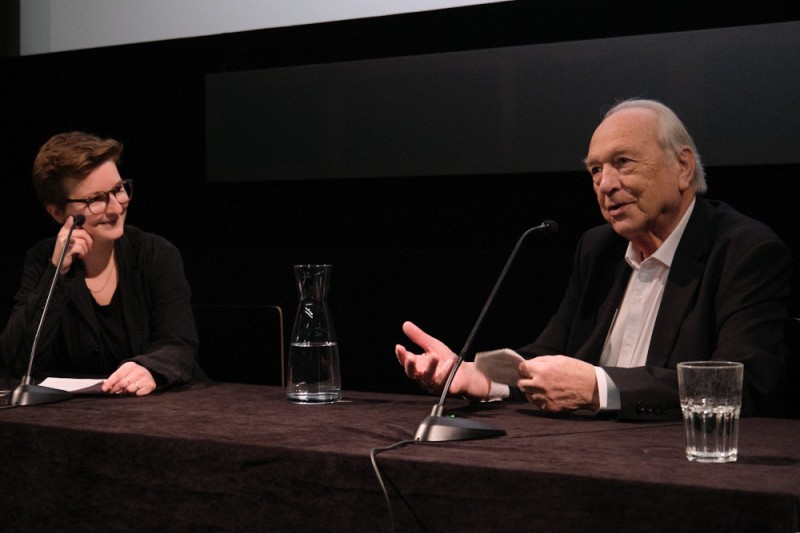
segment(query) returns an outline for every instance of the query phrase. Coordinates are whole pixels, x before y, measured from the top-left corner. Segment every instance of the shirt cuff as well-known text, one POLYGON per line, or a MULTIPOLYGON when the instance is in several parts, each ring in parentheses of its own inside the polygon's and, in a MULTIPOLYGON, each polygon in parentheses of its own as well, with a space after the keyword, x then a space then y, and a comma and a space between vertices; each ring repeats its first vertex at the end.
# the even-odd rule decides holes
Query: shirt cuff
POLYGON ((496 382, 492 381, 490 391, 488 397, 483 401, 489 402, 502 400, 510 396, 510 387, 506 384, 496 382))
POLYGON ((598 366, 594 367, 598 388, 598 392, 600 403, 600 412, 607 411, 615 411, 621 409, 621 403, 619 391, 612 379, 602 368, 598 366))

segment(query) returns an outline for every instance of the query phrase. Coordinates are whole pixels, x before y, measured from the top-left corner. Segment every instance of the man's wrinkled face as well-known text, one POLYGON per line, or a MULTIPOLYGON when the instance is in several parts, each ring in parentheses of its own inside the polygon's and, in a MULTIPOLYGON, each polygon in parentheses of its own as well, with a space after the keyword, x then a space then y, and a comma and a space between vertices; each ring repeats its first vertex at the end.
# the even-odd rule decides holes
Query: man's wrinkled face
POLYGON ((690 186, 691 178, 686 179, 686 169, 683 164, 683 158, 666 153, 658 141, 658 118, 654 111, 640 108, 632 108, 618 111, 605 119, 595 131, 590 143, 588 154, 585 160, 586 166, 591 175, 601 213, 617 233, 629 240, 642 251, 648 255, 664 241, 680 220, 684 191, 690 186))

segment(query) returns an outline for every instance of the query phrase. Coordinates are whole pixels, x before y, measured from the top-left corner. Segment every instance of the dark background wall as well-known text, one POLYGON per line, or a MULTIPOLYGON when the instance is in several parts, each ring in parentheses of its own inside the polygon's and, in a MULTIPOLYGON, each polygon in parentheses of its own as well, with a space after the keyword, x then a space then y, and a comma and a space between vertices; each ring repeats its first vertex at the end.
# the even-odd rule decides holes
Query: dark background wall
MULTIPOLYGON (((0 151, 3 157, 1 190, 7 213, 0 254, 0 322, 5 323, 19 279, 24 251, 34 242, 57 231, 36 201, 29 182, 31 164, 38 147, 54 132, 82 129, 124 141, 123 176, 136 179, 136 195, 128 223, 164 235, 181 248, 196 303, 278 304, 287 312, 287 337, 297 303, 292 264, 323 261, 335 265, 329 304, 339 337, 344 388, 416 392, 393 358, 393 344, 403 341, 401 323, 410 318, 457 349, 461 347, 519 234, 542 219, 555 218, 561 227, 559 234, 528 240, 477 341, 476 349, 520 345, 533 339, 557 306, 569 275, 573 249, 582 231, 601 223, 588 177, 579 171, 423 175, 217 183, 206 180, 206 81, 209 74, 614 37, 748 25, 798 20, 796 8, 777 1, 771 10, 726 2, 570 2, 515 2, 414 14, 6 59, 0 62, 0 151)), ((723 200, 773 226, 797 256, 800 251, 795 213, 799 163, 760 163, 709 167, 710 197, 723 200)), ((657 94, 618 95, 660 97, 670 104, 668 90, 657 94)), ((753 105, 770 106, 770 94, 764 94, 753 105)), ((793 297, 792 312, 800 315, 797 296, 793 297)), ((575 132, 587 143, 591 131, 575 132)))

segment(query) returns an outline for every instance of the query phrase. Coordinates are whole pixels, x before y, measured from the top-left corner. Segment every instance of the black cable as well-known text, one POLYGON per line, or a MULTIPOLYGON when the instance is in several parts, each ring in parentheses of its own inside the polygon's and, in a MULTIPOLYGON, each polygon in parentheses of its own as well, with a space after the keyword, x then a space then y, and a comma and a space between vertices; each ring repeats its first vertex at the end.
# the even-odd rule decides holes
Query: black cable
MULTIPOLYGON (((403 440, 386 447, 377 447, 370 450, 370 458, 372 463, 373 469, 381 487, 387 506, 390 525, 390 531, 394 533, 395 529, 393 511, 391 501, 379 467, 376 458, 377 454, 386 451, 405 446, 409 444, 413 444, 419 442, 414 440, 403 440)), ((422 531, 427 532, 427 530, 418 517, 409 503, 405 498, 397 489, 390 479, 387 476, 386 480, 394 491, 409 510, 422 531)))

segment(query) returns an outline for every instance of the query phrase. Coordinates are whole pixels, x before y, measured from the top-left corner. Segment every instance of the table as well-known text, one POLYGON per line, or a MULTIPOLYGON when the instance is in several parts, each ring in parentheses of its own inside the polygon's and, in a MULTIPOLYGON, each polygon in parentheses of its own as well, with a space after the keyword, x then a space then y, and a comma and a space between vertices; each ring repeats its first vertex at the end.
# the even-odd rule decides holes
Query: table
MULTIPOLYGON (((3 490, 0 506, 0 527, 7 531, 65 530, 246 531, 390 531, 388 509, 370 462, 369 450, 410 438, 436 401, 435 397, 346 391, 343 401, 332 405, 295 405, 286 401, 279 387, 232 384, 201 384, 143 397, 77 397, 61 403, 0 410, 0 472, 3 490)), ((460 442, 411 444, 378 454, 377 460, 389 486, 396 531, 797 531, 800 524, 800 420, 742 419, 739 462, 719 465, 689 463, 685 458, 681 423, 631 423, 577 416, 549 417, 529 405, 503 402, 470 406, 460 400, 447 401, 449 411, 486 421, 507 431, 504 437, 460 442)))

